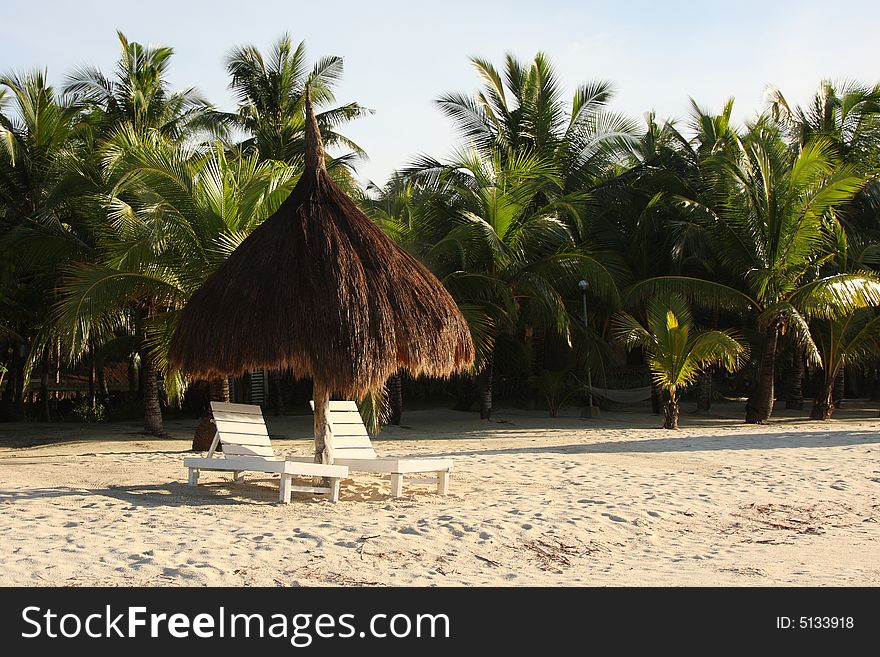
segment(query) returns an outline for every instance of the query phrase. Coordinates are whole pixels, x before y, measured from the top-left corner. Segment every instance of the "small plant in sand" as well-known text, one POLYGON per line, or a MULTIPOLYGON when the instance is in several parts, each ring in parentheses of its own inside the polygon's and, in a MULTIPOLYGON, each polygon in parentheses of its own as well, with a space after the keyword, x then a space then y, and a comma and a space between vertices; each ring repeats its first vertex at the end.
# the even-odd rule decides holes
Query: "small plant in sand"
POLYGON ((101 404, 97 404, 93 407, 89 400, 84 398, 76 403, 72 410, 73 414, 82 422, 89 423, 98 423, 106 421, 106 408, 101 404))
POLYGON ((643 325, 630 314, 622 312, 615 317, 613 328, 615 336, 629 349, 640 347, 644 350, 647 363, 655 383, 664 393, 664 429, 678 429, 681 391, 695 381, 705 367, 716 364, 731 372, 736 370, 747 360, 749 349, 733 332, 716 330, 696 331, 691 313, 684 299, 676 294, 666 297, 655 297, 648 302, 646 311, 647 327, 643 325))
POLYGON ((549 370, 545 369, 531 379, 532 385, 540 396, 546 401, 550 417, 556 417, 563 406, 573 395, 584 392, 584 386, 573 386, 570 380, 571 370, 549 370))

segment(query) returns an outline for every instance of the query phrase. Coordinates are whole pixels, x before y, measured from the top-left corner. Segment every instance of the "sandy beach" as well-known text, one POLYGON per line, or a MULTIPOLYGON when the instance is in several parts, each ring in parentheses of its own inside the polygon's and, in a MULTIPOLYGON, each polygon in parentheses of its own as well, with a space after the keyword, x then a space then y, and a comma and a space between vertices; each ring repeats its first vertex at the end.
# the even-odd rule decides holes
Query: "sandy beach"
MULTIPOLYGON (((204 473, 198 489, 187 487, 182 460, 189 452, 194 421, 167 422, 172 438, 158 441, 138 434, 138 424, 0 424, 0 569, 3 585, 281 585, 551 585, 880 585, 880 437, 876 407, 854 402, 829 423, 814 423, 782 410, 769 426, 742 425, 740 404, 721 404, 705 415, 684 414, 680 431, 659 430, 660 419, 643 410, 605 414, 597 420, 502 409, 489 423, 447 410, 406 411, 403 426, 386 429, 375 443, 381 455, 443 455, 456 459, 449 497, 440 497, 426 486, 405 489, 405 498, 391 499, 387 479, 361 474, 344 482, 339 504, 298 493, 290 505, 277 505, 277 481, 250 473, 243 484, 233 484, 229 473, 204 473)), ((304 415, 266 418, 277 452, 304 456, 310 448, 311 417, 304 415)))

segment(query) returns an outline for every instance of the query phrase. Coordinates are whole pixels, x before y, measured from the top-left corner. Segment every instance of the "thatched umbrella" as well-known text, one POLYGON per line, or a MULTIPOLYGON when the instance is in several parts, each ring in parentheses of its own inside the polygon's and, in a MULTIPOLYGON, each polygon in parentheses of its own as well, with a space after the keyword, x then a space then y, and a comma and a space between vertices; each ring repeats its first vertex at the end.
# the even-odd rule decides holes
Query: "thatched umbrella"
POLYGON ((325 411, 331 395, 358 396, 381 385, 401 367, 414 375, 448 376, 473 364, 474 349, 467 323, 442 283, 424 266, 385 235, 332 180, 325 167, 323 147, 309 94, 306 90, 305 169, 293 191, 275 213, 251 233, 190 299, 180 316, 170 347, 170 364, 194 377, 213 379, 259 369, 290 369, 294 376, 312 378, 315 404, 315 461, 333 462, 325 411))

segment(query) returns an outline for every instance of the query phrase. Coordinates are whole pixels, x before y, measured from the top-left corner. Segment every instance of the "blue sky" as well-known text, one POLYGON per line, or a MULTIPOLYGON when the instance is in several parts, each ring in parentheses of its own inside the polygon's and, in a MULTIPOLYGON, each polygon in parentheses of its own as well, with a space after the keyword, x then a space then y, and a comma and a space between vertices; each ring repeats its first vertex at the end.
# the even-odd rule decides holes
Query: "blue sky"
POLYGON ((232 109, 223 60, 230 47, 250 43, 266 49, 284 31, 307 43, 311 59, 330 54, 345 57, 346 75, 337 92, 338 101, 357 100, 377 113, 348 126, 346 133, 365 148, 371 159, 358 167, 361 178, 379 181, 419 152, 440 156, 450 153, 455 137, 450 125, 432 103, 444 91, 475 91, 479 83, 466 58, 475 54, 500 64, 506 51, 528 60, 541 49, 551 57, 568 89, 590 79, 611 79, 618 91, 613 108, 637 117, 652 108, 661 116, 685 116, 690 96, 717 110, 728 96, 737 97, 736 115, 743 120, 762 107, 766 84, 777 84, 791 101, 806 102, 822 77, 880 81, 880 3, 851 0, 843 4, 744 0, 737 2, 607 2, 547 0, 543 2, 448 0, 432 2, 375 0, 369 2, 231 1, 154 0, 147 2, 80 0, 65 2, 4 2, 0 22, 0 71, 45 67, 56 84, 75 66, 91 62, 109 73, 119 50, 114 31, 120 28, 131 40, 172 45, 176 52, 170 79, 175 87, 194 85, 219 106, 232 109))

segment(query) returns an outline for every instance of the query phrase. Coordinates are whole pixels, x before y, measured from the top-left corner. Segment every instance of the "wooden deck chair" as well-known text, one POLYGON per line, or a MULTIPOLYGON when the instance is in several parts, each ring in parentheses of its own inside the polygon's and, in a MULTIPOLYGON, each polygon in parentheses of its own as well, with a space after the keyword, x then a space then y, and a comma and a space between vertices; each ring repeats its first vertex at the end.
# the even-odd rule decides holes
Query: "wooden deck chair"
MULTIPOLYGON (((436 483, 437 492, 442 495, 447 494, 450 474, 454 462, 450 459, 423 458, 417 457, 381 458, 376 454, 355 402, 351 401, 330 401, 327 415, 334 454, 334 464, 345 465, 351 471, 390 474, 391 491, 392 497, 401 497, 405 475, 431 473, 432 477, 425 479, 410 479, 410 483, 436 483)), ((314 401, 310 404, 314 412, 314 401)))
POLYGON ((275 456, 259 406, 211 402, 216 432, 207 457, 190 457, 184 459, 184 466, 189 469, 188 485, 197 486, 200 470, 233 471, 235 482, 243 481, 243 472, 247 471, 280 474, 279 502, 289 503, 292 491, 330 494, 331 501, 338 502, 340 480, 348 476, 348 468, 343 465, 327 465, 288 460, 275 456), (291 485, 294 476, 327 478, 330 482, 329 487, 291 485), (214 457, 219 442, 222 446, 223 458, 214 457))

